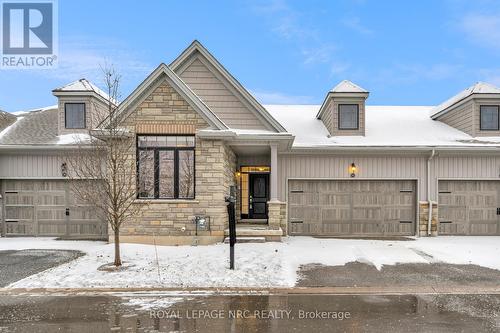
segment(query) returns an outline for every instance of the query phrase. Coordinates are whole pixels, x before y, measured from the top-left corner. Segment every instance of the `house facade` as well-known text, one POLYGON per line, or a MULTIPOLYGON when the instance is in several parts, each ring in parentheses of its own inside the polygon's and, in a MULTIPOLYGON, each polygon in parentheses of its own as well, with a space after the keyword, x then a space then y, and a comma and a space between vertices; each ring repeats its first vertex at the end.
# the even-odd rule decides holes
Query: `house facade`
MULTIPOLYGON (((125 242, 172 244, 208 244, 222 241, 227 231, 228 219, 226 197, 233 191, 236 195, 236 215, 239 236, 278 241, 284 236, 304 235, 350 237, 379 237, 443 235, 500 235, 500 125, 499 120, 500 88, 479 82, 438 106, 372 106, 368 104, 369 92, 350 81, 343 81, 327 93, 322 105, 261 105, 199 42, 195 41, 169 65, 160 64, 118 107, 122 126, 136 142, 136 150, 132 154, 137 161, 136 179, 138 188, 135 204, 141 206, 140 213, 122 226, 121 239, 125 242), (194 223, 197 218, 204 221, 203 225, 194 223)), ((1 230, 3 236, 58 236, 70 238, 108 238, 108 227, 96 217, 94 208, 76 200, 65 176, 66 158, 76 147, 74 138, 97 126, 107 95, 89 81, 83 79, 52 91, 59 101, 56 106, 12 114, 0 113, 1 230)))

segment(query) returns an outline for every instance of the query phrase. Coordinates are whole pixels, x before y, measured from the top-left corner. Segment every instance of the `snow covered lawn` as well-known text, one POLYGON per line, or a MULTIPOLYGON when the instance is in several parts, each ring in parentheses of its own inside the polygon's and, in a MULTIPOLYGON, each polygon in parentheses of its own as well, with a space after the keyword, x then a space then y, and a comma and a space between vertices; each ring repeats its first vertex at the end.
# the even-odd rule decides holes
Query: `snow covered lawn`
POLYGON ((122 258, 128 267, 122 271, 110 272, 98 270, 100 266, 111 262, 113 257, 113 245, 102 242, 78 241, 57 241, 51 238, 0 238, 0 250, 17 249, 71 249, 85 251, 87 255, 69 263, 50 269, 17 282, 9 286, 22 288, 39 287, 55 288, 62 287, 253 287, 281 287, 294 286, 297 280, 297 271, 301 265, 316 263, 326 265, 344 265, 349 262, 358 261, 371 264, 380 269, 385 265, 393 265, 399 263, 417 263, 442 262, 454 264, 474 264, 500 270, 500 237, 453 237, 421 238, 414 241, 397 241, 330 239, 318 239, 307 237, 291 237, 280 243, 236 244, 236 270, 232 271, 228 270, 228 258, 229 246, 225 244, 193 247, 189 246, 158 246, 160 277, 156 263, 154 245, 122 244, 122 258))

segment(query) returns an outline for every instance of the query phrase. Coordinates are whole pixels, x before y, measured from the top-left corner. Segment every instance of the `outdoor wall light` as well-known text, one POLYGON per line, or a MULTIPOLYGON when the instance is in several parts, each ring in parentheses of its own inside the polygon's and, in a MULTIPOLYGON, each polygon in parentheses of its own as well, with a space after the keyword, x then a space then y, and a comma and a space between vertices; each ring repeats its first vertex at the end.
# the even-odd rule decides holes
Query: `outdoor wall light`
POLYGON ((242 175, 241 174, 240 172, 236 172, 235 175, 236 178, 238 178, 242 175))
POLYGON ((63 177, 67 177, 68 175, 67 167, 67 163, 65 162, 64 161, 61 165, 61 173, 63 177))
POLYGON ((358 170, 357 167, 354 162, 350 165, 349 170, 350 176, 354 178, 355 177, 358 170))

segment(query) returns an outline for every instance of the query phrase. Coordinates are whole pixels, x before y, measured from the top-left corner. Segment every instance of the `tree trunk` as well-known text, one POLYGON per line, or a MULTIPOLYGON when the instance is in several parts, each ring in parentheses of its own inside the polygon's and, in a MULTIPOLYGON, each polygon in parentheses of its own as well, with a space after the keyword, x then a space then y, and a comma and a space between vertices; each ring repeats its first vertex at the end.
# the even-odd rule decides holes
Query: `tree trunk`
POLYGON ((117 267, 122 265, 120 251, 120 243, 119 232, 119 228, 116 228, 114 232, 114 236, 115 254, 114 265, 117 266, 117 267))

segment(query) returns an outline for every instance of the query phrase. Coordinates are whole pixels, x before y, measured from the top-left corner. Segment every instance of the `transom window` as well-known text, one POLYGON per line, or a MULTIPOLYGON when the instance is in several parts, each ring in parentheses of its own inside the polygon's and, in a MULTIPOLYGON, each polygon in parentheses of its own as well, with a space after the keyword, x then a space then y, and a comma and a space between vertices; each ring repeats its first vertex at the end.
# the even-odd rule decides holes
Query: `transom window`
POLYGON ((359 129, 359 104, 339 104, 339 130, 355 130, 359 129))
POLYGON ((195 153, 194 155, 195 140, 195 136, 170 136, 140 135, 137 139, 138 189, 139 189, 138 198, 151 199, 194 199, 195 195, 195 153))
POLYGON ((499 119, 499 105, 480 105, 480 130, 493 131, 498 131, 500 126, 499 119))
POLYGON ((86 116, 85 103, 65 103, 65 129, 84 129, 86 126, 86 119, 85 121, 86 116))

